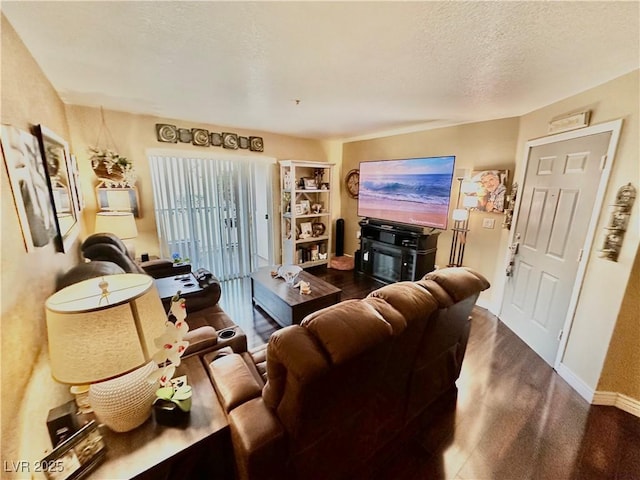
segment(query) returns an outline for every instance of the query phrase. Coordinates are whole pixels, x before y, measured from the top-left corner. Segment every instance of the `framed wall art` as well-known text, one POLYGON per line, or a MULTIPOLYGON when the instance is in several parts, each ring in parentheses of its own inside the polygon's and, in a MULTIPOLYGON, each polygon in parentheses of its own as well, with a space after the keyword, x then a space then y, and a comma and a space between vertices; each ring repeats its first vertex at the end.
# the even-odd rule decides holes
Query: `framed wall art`
POLYGON ((507 189, 506 185, 508 174, 508 170, 485 170, 472 172, 470 179, 464 181, 464 193, 465 197, 476 197, 477 200, 472 207, 479 211, 501 213, 505 211, 505 201, 507 189))
POLYGON ((134 217, 139 218, 139 204, 137 188, 135 187, 126 188, 110 187, 96 187, 96 194, 99 211, 123 211, 133 213, 134 217))
POLYGON ((309 177, 303 177, 303 179, 304 189, 309 190, 314 190, 318 188, 315 178, 309 177))
POLYGON ((29 133, 9 125, 1 125, 1 142, 10 183, 26 249, 29 252, 47 245, 58 237, 58 231, 55 213, 48 184, 47 175, 38 142, 37 138, 29 133))
POLYGON ((35 129, 39 141, 41 154, 44 161, 45 169, 55 212, 58 231, 61 242, 62 251, 68 252, 79 232, 79 215, 80 211, 76 181, 76 177, 72 169, 72 163, 68 143, 61 137, 43 125, 38 125, 35 129))

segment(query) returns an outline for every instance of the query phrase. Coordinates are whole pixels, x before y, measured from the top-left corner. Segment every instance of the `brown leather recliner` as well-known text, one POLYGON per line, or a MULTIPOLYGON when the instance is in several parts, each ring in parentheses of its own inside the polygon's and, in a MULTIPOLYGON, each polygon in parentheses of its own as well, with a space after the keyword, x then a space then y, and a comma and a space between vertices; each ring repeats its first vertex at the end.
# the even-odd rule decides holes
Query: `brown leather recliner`
POLYGON ((450 268, 433 272, 416 282, 401 282, 380 288, 362 300, 348 300, 309 315, 301 323, 279 330, 271 336, 266 351, 266 385, 256 365, 257 354, 205 355, 211 377, 229 421, 238 476, 242 479, 280 478, 321 479, 349 478, 362 472, 383 449, 406 431, 416 428, 435 401, 454 389, 465 353, 469 332, 469 316, 480 292, 489 287, 489 282, 480 274, 468 268, 450 268))

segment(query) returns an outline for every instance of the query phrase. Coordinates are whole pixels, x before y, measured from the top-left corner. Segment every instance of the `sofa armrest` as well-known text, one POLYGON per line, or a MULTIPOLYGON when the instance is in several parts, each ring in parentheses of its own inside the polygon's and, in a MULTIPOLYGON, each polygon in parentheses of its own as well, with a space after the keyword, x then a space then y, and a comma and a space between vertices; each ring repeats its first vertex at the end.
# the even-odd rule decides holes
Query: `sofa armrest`
POLYGON ((187 263, 179 263, 177 264, 167 259, 157 259, 141 262, 138 264, 146 273, 154 278, 162 278, 175 275, 182 275, 191 273, 191 264, 187 263))
POLYGON ((207 361, 211 356, 205 356, 205 360, 208 364, 208 368, 210 376, 223 407, 228 414, 235 408, 254 398, 261 396, 262 388, 249 369, 242 356, 235 354, 221 356, 210 362, 207 361))
POLYGON ((218 332, 213 327, 207 326, 203 326, 189 331, 184 335, 184 340, 188 341, 189 345, 183 355, 185 357, 201 352, 210 350, 218 344, 218 332))
POLYGON ((261 397, 250 400, 234 409, 228 415, 238 477, 240 480, 263 479, 278 479, 287 478, 286 471, 286 441, 285 430, 274 412, 266 406, 261 397))

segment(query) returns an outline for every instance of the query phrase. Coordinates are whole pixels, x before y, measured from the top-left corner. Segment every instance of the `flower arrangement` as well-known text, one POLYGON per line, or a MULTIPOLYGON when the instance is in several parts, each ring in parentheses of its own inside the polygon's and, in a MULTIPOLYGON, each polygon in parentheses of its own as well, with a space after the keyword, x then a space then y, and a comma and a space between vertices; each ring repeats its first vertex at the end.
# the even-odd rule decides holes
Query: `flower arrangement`
POLYGON ((89 147, 91 165, 96 175, 107 187, 132 187, 136 180, 136 176, 132 161, 109 149, 100 149, 96 147, 89 147))
POLYGON ((191 407, 191 401, 192 391, 190 386, 184 381, 177 382, 172 380, 176 367, 180 365, 181 357, 190 343, 182 339, 189 329, 186 319, 186 307, 185 300, 180 297, 180 290, 172 298, 165 331, 162 335, 154 340, 155 344, 159 349, 152 358, 161 368, 150 374, 147 380, 151 383, 159 382, 160 387, 156 392, 156 399, 153 404, 163 401, 175 403, 183 412, 188 412, 191 407), (170 320, 171 316, 175 317, 175 323, 170 320))
POLYGON ((173 263, 187 263, 191 260, 188 257, 182 258, 180 254, 176 252, 172 254, 173 263))

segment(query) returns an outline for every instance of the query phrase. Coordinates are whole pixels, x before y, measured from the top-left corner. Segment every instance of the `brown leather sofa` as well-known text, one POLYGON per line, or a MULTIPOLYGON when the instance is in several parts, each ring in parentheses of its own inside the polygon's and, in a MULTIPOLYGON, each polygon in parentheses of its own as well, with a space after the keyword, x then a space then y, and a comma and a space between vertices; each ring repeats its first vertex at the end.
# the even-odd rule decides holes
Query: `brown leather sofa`
POLYGON ((298 325, 290 326, 273 333, 266 348, 265 384, 261 372, 262 352, 222 355, 205 355, 210 375, 229 421, 238 477, 242 479, 285 478, 314 479, 360 478, 386 448, 407 432, 417 431, 434 403, 455 389, 465 352, 470 328, 469 316, 480 292, 488 288, 490 283, 480 274, 468 268, 449 268, 433 272, 416 282, 401 282, 380 288, 361 300, 348 300, 309 315, 298 325))
MULTIPOLYGON (((187 311, 187 320, 190 330, 185 338, 191 343, 184 355, 199 354, 228 346, 237 352, 245 352, 247 348, 246 335, 232 320, 219 304, 221 289, 219 281, 208 272, 199 269, 194 275, 202 287, 201 291, 181 295, 186 299, 187 311)), ((86 279, 106 275, 122 273, 134 273, 147 274, 157 279, 169 276, 191 274, 191 264, 175 264, 171 261, 163 259, 137 263, 129 256, 127 249, 122 240, 110 233, 96 233, 87 237, 81 246, 82 256, 91 261, 78 264, 59 278, 57 284, 58 289, 86 279)), ((170 301, 165 301, 165 309, 168 311, 170 301)))

